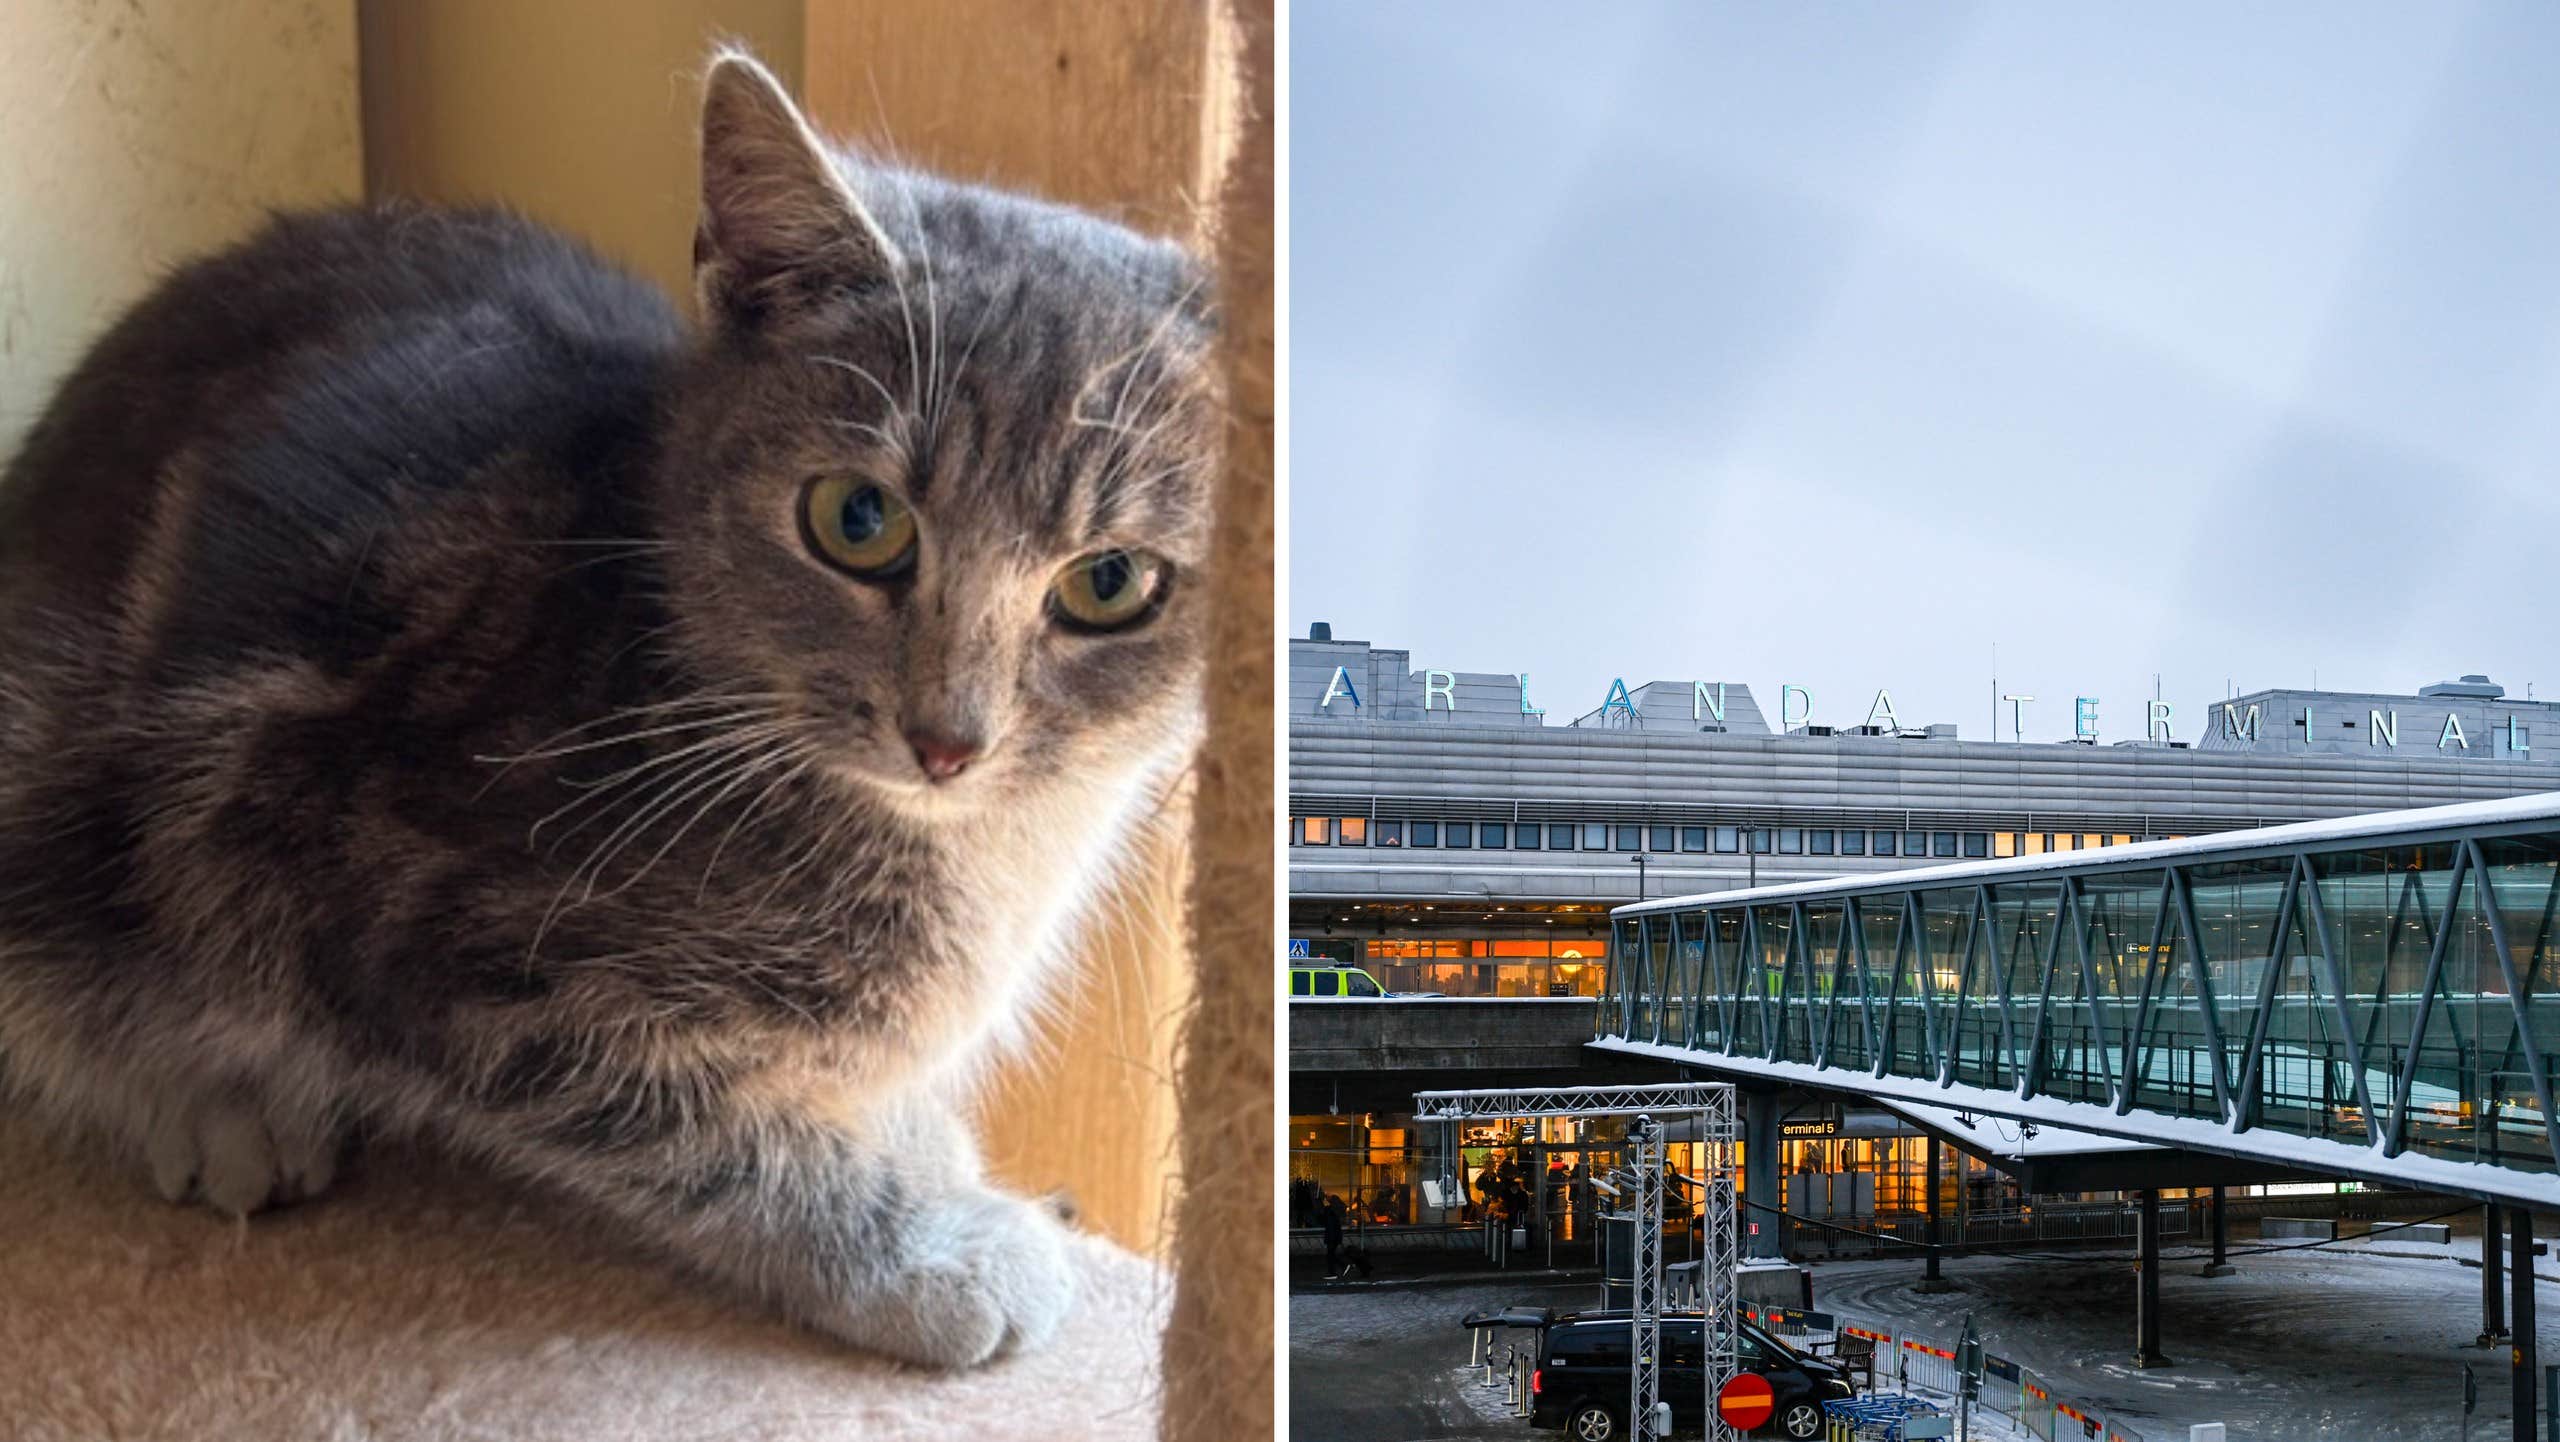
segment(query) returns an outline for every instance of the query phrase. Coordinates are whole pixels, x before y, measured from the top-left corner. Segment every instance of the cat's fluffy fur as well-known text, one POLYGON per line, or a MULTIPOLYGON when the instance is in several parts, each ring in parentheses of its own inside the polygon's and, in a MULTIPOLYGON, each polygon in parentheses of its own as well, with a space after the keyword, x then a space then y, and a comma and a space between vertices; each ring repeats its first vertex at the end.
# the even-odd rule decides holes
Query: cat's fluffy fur
POLYGON ((281 218, 248 245, 184 268, 115 327, 68 380, 0 484, 0 1065, 18 1092, 126 1148, 167 1193, 240 1213, 324 1188, 352 1130, 417 1132, 563 1190, 629 1232, 853 1342, 933 1364, 968 1365, 1041 1337, 1071 1301, 1054 1220, 982 1181, 960 1109, 978 1063, 1022 1022, 1097 883, 1185 762, 1195 735, 1200 617, 1182 575, 1203 558, 1219 419, 1199 277, 1179 250, 1072 211, 852 160, 824 149, 762 68, 729 54, 707 76, 698 336, 649 288, 519 218, 395 207, 281 218), (913 568, 885 582, 830 569, 801 534, 802 487, 834 473, 903 491, 920 526, 913 568), (1046 592, 1076 558, 1119 547, 1164 558, 1169 588, 1142 624, 1095 636, 1055 623, 1046 592), (929 779, 909 734, 964 735, 983 752, 960 776, 929 779))

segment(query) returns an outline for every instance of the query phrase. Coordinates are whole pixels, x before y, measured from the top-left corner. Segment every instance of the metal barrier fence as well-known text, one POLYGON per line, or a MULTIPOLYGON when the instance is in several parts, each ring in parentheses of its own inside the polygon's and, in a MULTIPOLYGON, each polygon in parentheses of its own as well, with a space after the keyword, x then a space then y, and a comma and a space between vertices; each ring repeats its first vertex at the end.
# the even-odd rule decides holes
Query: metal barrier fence
MULTIPOLYGON (((1980 1213, 1941 1221, 1936 1242, 1950 1250, 1962 1247, 1982 1248, 2044 1243, 2132 1240, 2138 1236, 2138 1205, 2111 1202, 2092 1204, 2045 1204, 2020 1212, 1980 1213)), ((1926 1217, 1909 1214, 1841 1217, 1832 1224, 1790 1216, 1780 1222, 1786 1230, 1785 1254, 1790 1256, 1841 1257, 1910 1256, 1929 1241, 1926 1217)), ((2198 1209, 2175 1199, 2160 1205, 2163 1238, 2188 1236, 2195 1228, 2198 1209)))
MULTIPOLYGON (((1901 1396, 1942 1417, 1955 1414, 1964 1384, 1953 1342, 1909 1333, 1898 1334, 1836 1322, 1826 1314, 1762 1307, 1752 1318, 1783 1340, 1815 1337, 1818 1325, 1827 1328, 1832 1355, 1847 1357, 1856 1349, 1871 1349, 1873 1371, 1867 1397, 1885 1402, 1881 1407, 1826 1406, 1831 1418, 1828 1442, 1902 1442, 1919 1411, 1895 1412, 1890 1399, 1901 1396)), ((1971 1404, 1977 1411, 1998 1414, 2038 1442, 2148 1442, 2144 1434, 2125 1422, 2106 1420, 2093 1410, 2055 1396, 2049 1385, 2014 1360, 1985 1352, 1980 1386, 1971 1404)), ((1806 1348, 1819 1354, 1824 1348, 1818 1343, 1806 1348)))

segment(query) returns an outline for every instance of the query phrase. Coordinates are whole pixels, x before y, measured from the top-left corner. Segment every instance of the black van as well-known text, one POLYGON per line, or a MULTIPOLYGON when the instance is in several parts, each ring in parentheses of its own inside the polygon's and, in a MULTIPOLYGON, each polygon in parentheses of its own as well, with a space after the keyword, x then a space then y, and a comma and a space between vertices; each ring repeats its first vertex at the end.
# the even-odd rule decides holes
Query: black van
MULTIPOLYGON (((1630 1387, 1630 1317, 1624 1309, 1566 1315, 1551 1322, 1540 1339, 1538 1367, 1532 1378, 1532 1428, 1565 1431, 1573 1442, 1616 1442, 1629 1436, 1626 1414, 1630 1387)), ((1847 1368, 1797 1352, 1751 1323, 1741 1322, 1737 1342, 1739 1366, 1770 1381, 1776 1408, 1760 1434, 1797 1439, 1820 1438, 1825 1425, 1821 1402, 1855 1395, 1847 1368)), ((1665 1354, 1658 1398, 1671 1404, 1675 1432, 1701 1433, 1706 1386, 1701 1364, 1703 1320, 1693 1315, 1664 1317, 1661 1326, 1665 1354)))

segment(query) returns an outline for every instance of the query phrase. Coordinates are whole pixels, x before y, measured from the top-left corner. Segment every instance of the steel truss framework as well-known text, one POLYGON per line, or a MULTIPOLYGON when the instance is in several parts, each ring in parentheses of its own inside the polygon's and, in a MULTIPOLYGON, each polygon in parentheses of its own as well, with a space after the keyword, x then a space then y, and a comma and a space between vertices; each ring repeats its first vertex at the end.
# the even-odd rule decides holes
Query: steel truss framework
POLYGON ((2551 1068, 2560 1036, 2560 797, 2540 797, 2215 838, 1693 898, 1618 908, 1612 989, 1599 1010, 1602 1042, 1684 1054, 1730 1070, 1762 1070, 1864 1091, 2168 1141, 2218 1140, 2217 1149, 2547 1203, 2560 1196, 2551 1068))
POLYGON ((1465 1121, 1627 1117, 1635 1186, 1634 1284, 1630 1319, 1632 1360, 1628 1416, 1634 1436, 1643 1437, 1658 1395, 1661 1358, 1662 1237, 1665 1209, 1664 1122, 1671 1117, 1694 1117, 1703 1154, 1699 1282, 1705 1391, 1701 1401, 1709 1442, 1739 1442, 1739 1435, 1722 1421, 1716 1405, 1717 1392, 1738 1370, 1738 1287, 1734 1276, 1740 1260, 1734 1181, 1738 1121, 1733 1087, 1725 1083, 1686 1082, 1640 1086, 1420 1092, 1415 1095, 1415 1121, 1441 1123, 1453 1133, 1441 1151, 1450 1166, 1456 1165, 1455 1127, 1465 1121))

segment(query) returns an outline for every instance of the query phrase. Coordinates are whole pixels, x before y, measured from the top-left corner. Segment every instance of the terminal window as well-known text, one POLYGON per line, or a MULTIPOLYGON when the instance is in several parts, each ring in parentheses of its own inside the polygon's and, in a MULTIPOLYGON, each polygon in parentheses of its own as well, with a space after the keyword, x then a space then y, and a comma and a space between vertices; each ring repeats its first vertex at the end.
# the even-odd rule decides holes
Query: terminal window
POLYGON ((1983 858, 1989 855, 1989 836, 1985 833, 1964 833, 1962 839, 1962 855, 1967 858, 1983 858))
POLYGON ((1382 847, 1401 847, 1403 843, 1403 821, 1382 820, 1375 823, 1373 844, 1382 847))
POLYGON ((1412 825, 1412 845, 1419 847, 1435 847, 1439 845, 1439 828, 1438 823, 1426 821, 1414 821, 1412 825))
POLYGON ((1305 845, 1320 846, 1330 844, 1330 832, 1331 822, 1329 818, 1310 817, 1303 820, 1304 840, 1305 845))
POLYGON ((1771 850, 1772 832, 1766 827, 1755 827, 1750 830, 1750 851, 1766 855, 1771 850))
POLYGON ((1808 853, 1816 855, 1831 855, 1834 851, 1834 831, 1827 829, 1816 829, 1806 832, 1808 853))
POLYGON ((1527 850, 1541 849, 1542 828, 1535 824, 1519 824, 1514 829, 1514 849, 1527 850))
POLYGON ((1582 849, 1605 850, 1609 849, 1609 828, 1604 824, 1593 823, 1583 826, 1582 849))
POLYGON ((1939 858, 1952 858, 1958 855, 1957 833, 1937 832, 1932 835, 1931 856, 1939 858))
POLYGON ((1707 850, 1708 827, 1683 827, 1680 836, 1681 844, 1680 849, 1685 852, 1703 852, 1707 850))
POLYGON ((1642 828, 1634 825, 1622 825, 1615 828, 1616 834, 1616 842, 1615 849, 1622 851, 1637 851, 1642 849, 1641 834, 1642 828))
POLYGON ((1897 833, 1889 831, 1877 831, 1872 834, 1872 854, 1879 857, 1891 857, 1897 854, 1897 833))
POLYGON ((1456 849, 1466 849, 1472 846, 1472 829, 1470 823, 1452 822, 1445 825, 1445 846, 1456 849))
POLYGON ((1784 854, 1801 854, 1803 850, 1803 831, 1797 828, 1783 828, 1777 831, 1777 851, 1784 854))
POLYGON ((1715 835, 1714 849, 1718 852, 1727 853, 1738 852, 1740 844, 1740 836, 1739 827, 1723 826, 1714 829, 1715 835))
POLYGON ((1650 828, 1649 846, 1651 850, 1667 852, 1675 849, 1674 828, 1666 826, 1655 826, 1650 828))
POLYGON ((1839 853, 1848 856, 1857 856, 1864 855, 1866 850, 1866 833, 1862 831, 1852 830, 1839 833, 1839 853))
POLYGON ((1350 817, 1341 819, 1339 823, 1339 844, 1350 846, 1367 844, 1367 822, 1366 818, 1350 817))
MULTIPOLYGON (((1479 826, 1481 845, 1488 849, 1501 849, 1507 845, 1507 825, 1503 823, 1484 823, 1479 826)), ((1453 827, 1453 836, 1459 828, 1453 827)))
POLYGON ((1549 849, 1562 850, 1575 849, 1575 827, 1569 824, 1558 824, 1547 826, 1547 844, 1549 849))
POLYGON ((1905 831, 1902 835, 1902 851, 1905 856, 1916 857, 1924 857, 1929 854, 1927 833, 1920 831, 1905 831))

